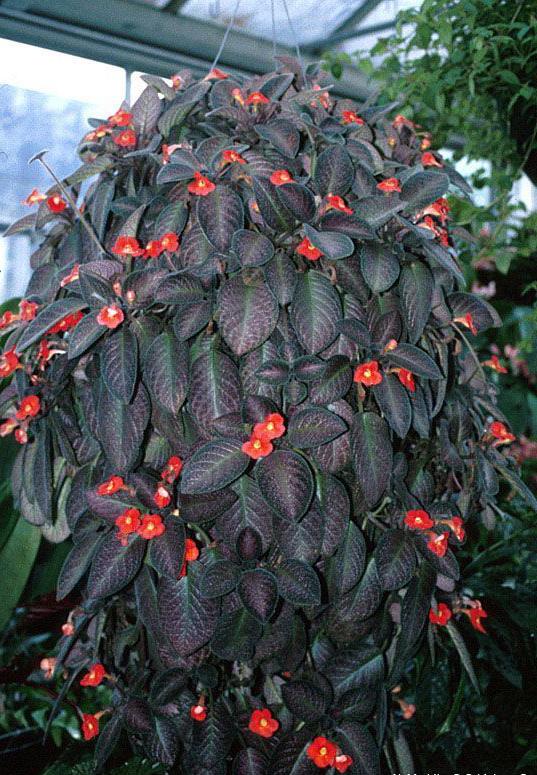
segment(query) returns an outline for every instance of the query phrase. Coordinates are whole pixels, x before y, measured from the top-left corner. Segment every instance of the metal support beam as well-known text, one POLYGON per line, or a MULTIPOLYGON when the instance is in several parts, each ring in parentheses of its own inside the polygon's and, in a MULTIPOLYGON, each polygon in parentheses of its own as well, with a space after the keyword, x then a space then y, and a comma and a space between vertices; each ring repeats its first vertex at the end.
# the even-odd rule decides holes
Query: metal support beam
POLYGON ((312 52, 325 51, 329 48, 330 42, 336 37, 342 40, 352 37, 356 29, 361 22, 380 4, 381 0, 363 0, 357 8, 337 27, 332 32, 328 38, 318 40, 308 44, 307 50, 312 52), (345 37, 339 38, 340 35, 345 35, 345 37))
MULTIPOLYGON (((0 0, 0 35, 11 39, 106 62, 130 69, 166 76, 183 66, 189 66, 199 74, 204 73, 218 50, 223 34, 221 25, 184 16, 163 13, 149 6, 129 3, 124 0, 93 0, 89 3, 72 0, 0 0)), ((220 60, 222 67, 242 73, 263 73, 274 69, 272 42, 232 29, 220 60)), ((371 93, 367 78, 355 68, 346 67, 340 80, 334 84, 334 93, 364 101, 371 93)), ((290 49, 281 50, 283 54, 294 55, 290 49)))
MULTIPOLYGON (((323 50, 327 51, 333 46, 351 39, 358 39, 365 36, 395 29, 396 24, 396 20, 392 19, 391 21, 384 22, 354 30, 350 30, 329 36, 325 41, 323 50)), ((306 50, 310 51, 310 46, 306 46, 306 50)))

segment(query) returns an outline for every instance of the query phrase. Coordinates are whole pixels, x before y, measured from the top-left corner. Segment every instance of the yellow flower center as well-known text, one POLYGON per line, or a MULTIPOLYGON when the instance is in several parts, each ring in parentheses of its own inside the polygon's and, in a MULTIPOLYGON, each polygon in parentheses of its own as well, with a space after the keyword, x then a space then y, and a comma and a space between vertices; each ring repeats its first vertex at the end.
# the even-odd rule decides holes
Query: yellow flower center
POLYGON ((155 525, 154 522, 149 522, 146 527, 147 530, 151 531, 155 529, 155 525))
POLYGON ((274 423, 272 422, 268 422, 266 428, 267 426, 267 430, 273 430, 274 428, 274 423))
POLYGON ((319 753, 323 756, 325 756, 327 752, 327 748, 323 746, 319 749, 319 753))
POLYGON ((205 187, 206 184, 204 180, 199 180, 199 184, 198 182, 199 187, 205 187))
POLYGON ((88 728, 90 731, 93 730, 94 724, 93 726, 93 722, 89 721, 87 723, 88 728))
POLYGON ((260 440, 256 440, 255 442, 254 440, 253 447, 256 449, 260 449, 261 447, 261 442, 260 440))
POLYGON ((371 375, 371 371, 370 369, 366 369, 364 372, 364 376, 367 378, 369 378, 371 375))
POLYGON ((125 523, 126 525, 130 525, 132 521, 132 518, 130 517, 126 517, 125 519, 125 523))
POLYGON ((260 720, 260 725, 261 727, 265 727, 269 724, 268 723, 267 719, 264 718, 260 720))
POLYGON ((307 244, 307 249, 309 250, 313 250, 315 249, 311 242, 308 241, 307 244))

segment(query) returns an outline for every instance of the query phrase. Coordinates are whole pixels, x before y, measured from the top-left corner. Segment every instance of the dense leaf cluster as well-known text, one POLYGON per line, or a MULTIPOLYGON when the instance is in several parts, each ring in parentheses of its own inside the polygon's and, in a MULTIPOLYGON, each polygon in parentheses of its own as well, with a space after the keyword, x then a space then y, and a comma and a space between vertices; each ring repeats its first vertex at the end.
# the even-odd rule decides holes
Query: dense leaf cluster
MULTIPOLYGON (((390 110, 335 100, 317 87, 314 70, 306 83, 294 61, 282 61, 280 71, 249 81, 217 77, 194 83, 185 72, 170 86, 154 76, 125 119, 131 128, 97 127, 79 146, 83 165, 52 192, 67 196, 69 206, 55 213, 46 202, 11 229, 46 228, 46 237, 32 257, 34 272, 26 296, 37 314, 13 320, 6 350, 15 350, 22 364, 1 397, 2 417, 19 419, 28 437, 14 465, 13 485, 22 514, 54 542, 72 536, 73 546, 60 575, 58 597, 79 591, 82 600, 72 615, 73 632, 60 639, 57 669, 66 670, 65 694, 92 664, 102 663, 113 682, 113 705, 101 721, 95 756, 102 766, 122 733, 148 757, 190 773, 304 774, 319 771, 307 750, 315 738, 323 735, 354 761, 349 773, 378 773, 383 748, 405 753, 392 694, 426 632, 429 609, 440 601, 459 606, 457 536, 445 525, 456 516, 473 521, 497 495, 499 473, 522 492, 525 486, 489 431, 491 420, 503 420, 470 344, 470 331, 500 324, 489 304, 459 289, 462 279, 454 250, 434 210, 426 221, 426 211, 452 187, 468 190, 461 177, 435 154, 436 165, 423 168, 421 139, 410 125, 388 119, 390 110), (283 418, 285 433, 271 440, 261 457, 245 451, 255 427, 272 414, 283 418), (280 724, 275 734, 267 738, 248 729, 252 710, 268 708, 280 724), (428 532, 410 527, 406 513, 425 510, 434 524, 428 532), (149 245, 170 234, 181 242, 151 258, 149 245), (143 529, 128 531, 124 514, 152 516, 143 529), (381 379, 356 381, 356 369, 373 364, 381 379), (136 255, 118 255, 121 238, 131 238, 136 255), (400 189, 387 194, 377 184, 396 176, 400 189), (184 465, 178 476, 167 476, 171 459, 184 465), (190 710, 206 706, 205 719, 193 718, 190 710), (284 169, 292 181, 270 182, 284 169), (436 553, 434 539, 450 542, 436 553), (83 213, 71 207, 83 195, 83 213), (100 485, 117 476, 108 492, 100 485), (97 175, 84 193, 80 184, 97 175)), ((464 642, 452 620, 449 631, 465 659, 464 642)))

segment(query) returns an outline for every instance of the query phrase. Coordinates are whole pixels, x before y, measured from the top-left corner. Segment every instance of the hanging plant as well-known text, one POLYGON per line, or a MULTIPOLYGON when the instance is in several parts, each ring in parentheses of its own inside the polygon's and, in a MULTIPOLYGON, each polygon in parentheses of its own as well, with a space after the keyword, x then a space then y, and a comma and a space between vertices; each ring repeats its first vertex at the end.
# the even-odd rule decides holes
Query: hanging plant
POLYGON ((2 433, 14 432, 21 445, 12 480, 21 513, 51 541, 74 541, 59 578, 58 598, 78 593, 80 600, 64 627, 55 662, 68 690, 82 702, 81 727, 85 739, 96 737, 96 761, 101 768, 124 732, 137 752, 192 773, 314 773, 320 768, 369 775, 379 772, 381 751, 406 751, 400 723, 413 707, 396 691, 422 638, 452 638, 472 679, 474 675, 459 627, 483 631, 484 607, 458 591, 457 547, 497 491, 497 472, 525 493, 507 450, 512 439, 470 343, 475 333, 500 322, 488 303, 460 290, 463 278, 447 228, 447 190, 469 188, 408 120, 381 109, 332 98, 311 67, 305 84, 297 63, 282 59, 280 71, 247 81, 216 70, 197 83, 184 71, 168 83, 152 76, 138 100, 92 128, 80 144, 81 167, 46 193, 31 196, 38 209, 10 229, 44 229, 45 239, 32 256, 33 275, 19 314, 5 313, 0 325, 11 330, 1 368, 15 377, 1 395, 2 433), (112 686, 110 705, 101 706, 94 686, 112 686), (82 197, 81 183, 94 178, 82 197))

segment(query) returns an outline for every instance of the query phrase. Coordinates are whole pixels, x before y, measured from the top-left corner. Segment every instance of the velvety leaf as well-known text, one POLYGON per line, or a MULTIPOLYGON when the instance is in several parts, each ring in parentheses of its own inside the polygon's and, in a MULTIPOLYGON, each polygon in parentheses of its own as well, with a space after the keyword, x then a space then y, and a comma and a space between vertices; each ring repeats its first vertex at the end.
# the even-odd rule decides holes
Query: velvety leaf
POLYGON ((59 573, 57 584, 57 600, 62 600, 71 592, 87 570, 95 552, 96 552, 102 541, 102 535, 93 532, 89 532, 77 541, 66 558, 59 573))
POLYGON ((464 275, 456 260, 452 256, 447 249, 436 243, 424 241, 421 246, 426 257, 432 264, 433 268, 439 266, 448 271, 454 277, 458 280, 461 285, 464 285, 465 281, 464 275))
POLYGON ((166 330, 155 339, 145 356, 144 381, 152 396, 163 408, 174 414, 178 413, 187 396, 188 374, 188 368, 187 351, 184 344, 177 339, 172 332, 166 330))
POLYGON ((348 649, 339 649, 328 661, 323 672, 329 680, 332 686, 338 702, 338 707, 341 707, 341 698, 349 691, 358 690, 362 693, 367 693, 368 689, 373 688, 377 689, 383 678, 383 656, 375 646, 360 644, 356 648, 348 649))
POLYGON ((286 361, 278 359, 264 362, 256 371, 255 374, 258 380, 274 385, 280 385, 284 384, 288 381, 290 373, 289 367, 286 361))
POLYGON ((111 283, 101 276, 89 270, 83 265, 79 270, 79 284, 80 290, 84 299, 89 307, 99 310, 104 306, 114 302, 115 296, 111 283))
POLYGON ((266 758, 264 754, 256 749, 248 747, 239 751, 233 761, 232 771, 232 775, 265 775, 266 771, 266 758))
POLYGON ((416 343, 421 335, 431 312, 434 283, 430 270, 421 263, 414 261, 402 268, 399 284, 400 305, 402 314, 408 330, 411 343, 416 343))
POLYGON ((262 622, 268 621, 274 611, 278 596, 278 589, 276 579, 272 573, 267 570, 260 568, 244 572, 240 578, 237 589, 243 603, 249 613, 262 622))
POLYGON ((480 689, 479 682, 475 673, 470 654, 464 640, 453 621, 449 621, 447 624, 447 629, 454 645, 459 655, 463 667, 469 677, 472 684, 476 691, 480 694, 480 689))
POLYGON ((314 270, 310 270, 304 274, 299 275, 291 309, 291 320, 299 341, 309 354, 314 354, 324 349, 333 341, 337 334, 336 324, 341 317, 341 304, 338 294, 325 276, 314 270))
POLYGON ((278 232, 285 232, 293 228, 294 220, 292 215, 289 211, 282 203, 277 194, 277 189, 267 178, 259 177, 253 177, 252 179, 255 198, 261 214, 264 220, 268 226, 278 232))
POLYGON ((265 285, 246 284, 241 276, 237 275, 227 281, 220 293, 219 299, 220 307, 220 324, 223 337, 235 354, 242 355, 256 348, 266 340, 275 328, 278 316, 278 306, 275 298, 265 285))
POLYGON ((412 577, 416 564, 416 553, 412 542, 408 540, 406 532, 402 530, 390 530, 382 534, 375 550, 375 559, 380 580, 384 590, 396 590, 406 585, 412 577))
POLYGON ((200 494, 213 492, 221 489, 235 480, 245 471, 248 466, 250 459, 241 449, 242 443, 234 439, 221 439, 204 445, 195 452, 186 462, 181 475, 181 492, 187 494, 200 494))
POLYGON ((404 439, 408 433, 411 425, 412 415, 411 400, 406 389, 401 383, 396 375, 384 373, 382 382, 372 388, 375 399, 389 425, 392 429, 400 438, 404 439))
POLYGON ((150 402, 145 388, 139 383, 131 403, 127 405, 115 398, 109 390, 103 385, 98 408, 98 433, 102 448, 113 470, 118 473, 126 472, 134 466, 140 455, 140 450, 150 413, 150 402))
POLYGON ((500 317, 492 305, 480 298, 472 294, 456 292, 449 295, 447 301, 453 312, 453 317, 463 317, 468 313, 472 315, 473 321, 479 331, 492 327, 500 327, 502 322, 500 317))
POLYGON ((317 497, 324 524, 324 532, 321 550, 322 555, 326 557, 331 556, 342 542, 349 523, 350 507, 350 500, 344 485, 336 477, 329 474, 322 474, 318 472, 316 476, 317 492, 317 497))
POLYGON ((309 242, 321 251, 326 258, 333 260, 341 259, 350 256, 354 252, 355 246, 350 237, 344 234, 333 231, 318 231, 307 224, 304 224, 304 232, 309 242))
POLYGON ((314 491, 314 485, 312 473, 308 465, 302 457, 293 452, 285 450, 276 450, 267 457, 261 459, 257 464, 255 470, 256 479, 262 495, 266 502, 278 513, 289 520, 295 521, 304 515, 312 499, 314 491))
POLYGON ((364 538, 362 533, 354 523, 350 521, 344 534, 340 545, 330 562, 330 578, 333 589, 339 594, 346 594, 359 580, 364 572, 366 557, 366 547, 364 538))
POLYGON ((166 531, 161 535, 153 539, 149 542, 149 559, 152 566, 162 575, 173 579, 177 579, 182 567, 185 548, 185 531, 184 524, 178 518, 169 515, 165 520, 166 531))
POLYGON ((245 229, 242 229, 235 232, 232 241, 231 248, 236 254, 242 266, 247 267, 251 267, 260 266, 267 263, 274 256, 274 247, 271 241, 267 237, 260 233, 245 229))
POLYGON ((311 221, 315 216, 316 208, 314 194, 305 186, 295 182, 291 182, 284 185, 278 186, 276 190, 278 198, 299 222, 304 223, 311 221))
POLYGON ((239 196, 227 186, 217 186, 215 190, 206 196, 199 197, 196 212, 199 223, 207 239, 219 251, 224 253, 229 249, 234 233, 243 226, 244 215, 242 202, 239 196))
POLYGON ((382 598, 382 589, 378 575, 374 558, 372 558, 367 565, 366 569, 361 579, 358 584, 342 597, 337 605, 338 611, 344 621, 363 620, 367 619, 377 610, 382 598))
POLYGON ((319 769, 307 756, 306 751, 314 736, 310 727, 306 727, 297 732, 293 731, 289 733, 279 740, 276 746, 272 749, 267 772, 271 775, 316 775, 319 769))
POLYGON ((348 191, 352 184, 354 177, 354 167, 351 158, 345 149, 340 145, 333 145, 322 152, 317 159, 313 178, 315 187, 317 191, 321 196, 325 196, 329 193, 336 195, 343 195, 348 191))
POLYGON ((71 360, 79 357, 106 333, 107 329, 97 322, 97 313, 93 312, 84 316, 70 333, 69 337, 68 352, 68 359, 71 360))
POLYGON ((213 349, 196 359, 191 369, 191 377, 189 391, 189 404, 190 410, 199 424, 203 426, 222 415, 240 410, 240 382, 237 368, 228 356, 217 350, 213 349))
POLYGON ((347 429, 346 423, 337 415, 321 407, 303 409, 292 415, 287 428, 287 440, 292 446, 305 449, 325 444, 344 433, 347 429))
POLYGON ((234 504, 230 507, 219 521, 220 528, 229 537, 229 541, 233 543, 237 541, 239 536, 244 529, 251 528, 261 537, 263 552, 266 551, 272 539, 273 531, 273 515, 271 510, 264 500, 255 480, 244 475, 232 486, 238 497, 234 504))
POLYGON ((262 138, 269 142, 282 154, 290 158, 294 158, 298 151, 300 144, 300 135, 291 122, 284 119, 277 119, 267 124, 257 124, 254 128, 255 132, 262 138))
POLYGON ((210 598, 218 598, 229 593, 234 590, 239 580, 240 570, 238 565, 228 560, 218 560, 205 568, 200 580, 200 591, 203 597, 210 598))
POLYGON ((327 710, 327 698, 319 688, 310 682, 305 680, 293 680, 282 685, 282 696, 285 704, 291 713, 297 718, 305 721, 312 722, 319 720, 327 710))
POLYGON ((411 214, 422 209, 444 195, 447 191, 449 186, 449 177, 443 173, 434 171, 427 170, 420 172, 416 172, 407 178, 403 184, 400 196, 402 200, 405 200, 405 210, 411 214))
POLYGON ((101 770, 113 751, 119 740, 123 724, 122 714, 117 712, 108 718, 105 726, 101 729, 97 740, 94 754, 97 771, 101 770))
POLYGON ((211 641, 211 650, 220 659, 232 661, 238 660, 245 661, 251 659, 257 642, 262 634, 263 626, 259 620, 250 614, 246 607, 242 606, 230 614, 221 615, 215 634, 211 641))
POLYGON ((345 396, 352 385, 352 370, 348 358, 344 356, 336 355, 329 359, 326 363, 324 373, 321 379, 312 383, 309 389, 309 398, 314 404, 327 405, 345 396))
POLYGON ((267 284, 281 306, 286 306, 292 301, 298 279, 295 266, 292 260, 284 253, 277 253, 276 255, 265 268, 265 276, 267 284))
POLYGON ((356 771, 356 775, 380 775, 380 758, 378 748, 373 737, 367 728, 357 722, 349 721, 342 721, 336 728, 337 732, 337 736, 342 748, 353 760, 352 768, 356 771))
POLYGON ((406 369, 419 376, 434 380, 438 380, 443 377, 435 361, 429 355, 419 348, 413 345, 402 343, 396 349, 389 352, 389 358, 395 365, 406 369))
POLYGON ((335 231, 357 240, 370 240, 375 238, 375 231, 363 220, 353 215, 334 210, 330 210, 319 220, 319 225, 323 231, 335 231))
POLYGON ((173 202, 163 207, 158 216, 155 224, 154 233, 154 238, 159 239, 165 234, 170 232, 180 234, 183 230, 188 219, 189 212, 187 206, 182 202, 173 202))
POLYGON ((212 304, 210 300, 205 300, 187 307, 182 307, 175 315, 172 322, 172 326, 175 336, 181 341, 185 341, 196 334, 209 323, 212 312, 212 304))
POLYGON ((134 393, 138 374, 138 341, 127 325, 123 325, 110 336, 106 340, 101 352, 102 374, 108 388, 115 397, 124 403, 129 403, 134 393))
POLYGON ((168 275, 160 284, 155 294, 155 298, 160 302, 167 304, 178 304, 184 306, 190 306, 202 300, 204 295, 203 288, 199 280, 189 275, 177 273, 168 275))
POLYGON ((393 453, 387 423, 373 412, 363 412, 355 415, 351 432, 351 445, 352 455, 355 472, 366 502, 368 506, 372 506, 378 501, 385 491, 391 474, 393 453))
POLYGON ((67 316, 83 309, 87 306, 86 302, 78 297, 66 297, 45 306, 23 331, 17 343, 17 352, 21 353, 28 347, 46 334, 51 327, 67 316))
POLYGON ((303 606, 318 605, 321 600, 321 588, 319 579, 313 568, 304 562, 296 559, 289 559, 283 561, 277 568, 278 588, 280 595, 288 602, 296 606, 303 606))
POLYGON ((370 347, 371 343, 371 334, 365 325, 359 321, 354 319, 345 319, 338 321, 337 326, 338 331, 345 336, 362 347, 370 347))
POLYGON ((436 571, 454 580, 458 580, 460 576, 460 571, 458 563, 453 552, 449 548, 444 556, 440 557, 426 547, 430 536, 425 535, 421 533, 413 533, 412 537, 419 552, 436 571))
POLYGON ((278 525, 275 531, 279 546, 284 556, 291 559, 297 559, 309 563, 313 563, 320 557, 324 533, 323 518, 315 503, 299 522, 283 521, 278 525))
POLYGON ((181 515, 186 522, 201 523, 208 521, 212 521, 232 507, 236 500, 234 492, 229 488, 225 488, 216 493, 212 493, 200 495, 189 495, 181 494, 180 501, 181 515))
POLYGON ((104 538, 93 558, 87 584, 88 594, 93 598, 105 597, 114 594, 131 582, 141 566, 146 547, 145 541, 136 536, 125 548, 121 545, 115 532, 110 532, 104 538))
POLYGON ((372 242, 368 242, 363 245, 361 256, 361 271, 366 282, 373 292, 378 293, 383 292, 390 288, 398 278, 400 269, 399 262, 392 249, 388 246, 372 242))
POLYGON ((387 196, 383 195, 366 197, 356 202, 355 215, 367 223, 375 231, 388 222, 393 216, 404 208, 404 203, 400 201, 397 195, 391 194, 387 196))

